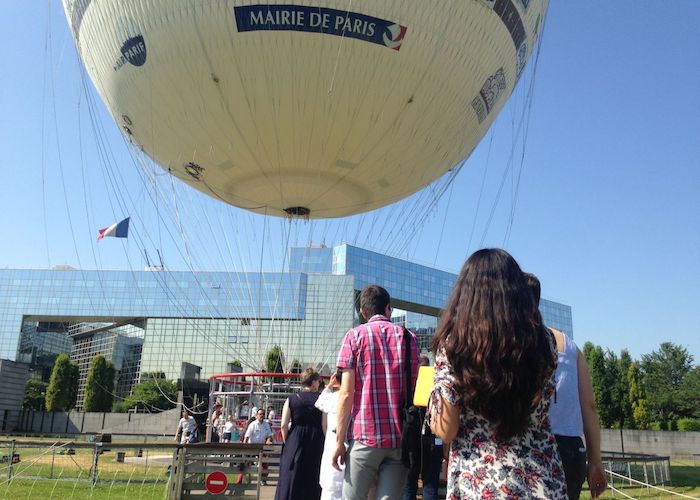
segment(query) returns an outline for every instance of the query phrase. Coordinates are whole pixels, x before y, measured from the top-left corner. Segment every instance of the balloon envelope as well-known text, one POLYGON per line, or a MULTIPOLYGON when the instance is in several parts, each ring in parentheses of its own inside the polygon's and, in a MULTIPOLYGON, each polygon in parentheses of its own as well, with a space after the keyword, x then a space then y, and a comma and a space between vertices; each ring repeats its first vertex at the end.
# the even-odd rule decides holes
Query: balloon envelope
POLYGON ((300 215, 314 218, 346 216, 381 207, 417 192, 466 158, 482 137, 513 90, 539 34, 547 6, 547 0, 420 0, 292 1, 282 4, 258 4, 237 0, 64 0, 64 6, 79 53, 105 104, 131 141, 174 175, 198 189, 228 203, 257 212, 276 215, 300 215))

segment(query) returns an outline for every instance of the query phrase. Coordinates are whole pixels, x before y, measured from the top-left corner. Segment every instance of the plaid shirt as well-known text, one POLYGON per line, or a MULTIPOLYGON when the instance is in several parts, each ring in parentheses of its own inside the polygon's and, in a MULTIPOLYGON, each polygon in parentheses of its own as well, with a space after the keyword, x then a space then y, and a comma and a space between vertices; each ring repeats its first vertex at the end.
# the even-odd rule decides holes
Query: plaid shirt
MULTIPOLYGON (((347 436, 348 440, 356 440, 367 446, 378 448, 399 448, 401 444, 401 430, 402 410, 405 397, 405 372, 404 329, 400 325, 396 325, 383 315, 375 315, 366 323, 348 331, 343 340, 336 367, 343 369, 355 369, 355 389, 353 405, 347 436)), ((411 388, 415 387, 418 368, 418 345, 415 335, 411 333, 411 373, 412 377, 411 388)))

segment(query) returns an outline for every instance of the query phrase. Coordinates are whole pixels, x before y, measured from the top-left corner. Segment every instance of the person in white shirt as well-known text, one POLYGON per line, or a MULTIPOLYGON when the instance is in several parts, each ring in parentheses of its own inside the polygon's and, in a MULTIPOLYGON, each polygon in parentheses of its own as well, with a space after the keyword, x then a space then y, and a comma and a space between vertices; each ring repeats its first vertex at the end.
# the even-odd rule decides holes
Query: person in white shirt
POLYGON ((222 442, 226 443, 231 442, 232 434, 234 427, 235 429, 235 424, 233 420, 233 416, 229 415, 226 421, 223 426, 222 438, 222 442))
POLYGON ((332 375, 326 388, 322 391, 315 404, 316 407, 323 412, 322 421, 325 437, 324 446, 319 477, 319 483, 322 489, 321 500, 342 500, 342 494, 344 471, 344 466, 341 466, 341 470, 336 470, 332 465, 331 459, 335 450, 336 440, 337 410, 338 404, 341 373, 338 372, 332 375))
POLYGON ((180 440, 180 444, 189 444, 194 440, 196 432, 197 426, 195 419, 191 416, 187 410, 182 411, 182 417, 179 421, 174 440, 176 441, 180 440))
POLYGON ((265 414, 264 409, 259 409, 255 415, 255 419, 249 424, 244 437, 244 443, 263 444, 272 444, 273 432, 269 423, 264 420, 265 414))
MULTIPOLYGON (((264 420, 265 416, 265 412, 264 409, 258 409, 255 415, 255 419, 249 424, 244 437, 244 443, 263 444, 273 444, 273 433, 270 423, 264 420)), ((266 480, 268 474, 267 470, 268 466, 264 461, 261 464, 262 471, 263 485, 267 485, 266 480)))

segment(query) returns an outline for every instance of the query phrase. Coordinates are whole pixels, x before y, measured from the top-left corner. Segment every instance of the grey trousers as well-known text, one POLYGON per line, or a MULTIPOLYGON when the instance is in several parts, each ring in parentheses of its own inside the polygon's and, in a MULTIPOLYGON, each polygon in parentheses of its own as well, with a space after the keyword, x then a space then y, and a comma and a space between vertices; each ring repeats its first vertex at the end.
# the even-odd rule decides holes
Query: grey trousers
POLYGON ((356 441, 351 441, 346 456, 346 466, 344 475, 343 496, 345 500, 367 500, 369 491, 376 481, 376 500, 388 500, 401 499, 408 471, 401 461, 401 448, 376 448, 370 447, 356 441))

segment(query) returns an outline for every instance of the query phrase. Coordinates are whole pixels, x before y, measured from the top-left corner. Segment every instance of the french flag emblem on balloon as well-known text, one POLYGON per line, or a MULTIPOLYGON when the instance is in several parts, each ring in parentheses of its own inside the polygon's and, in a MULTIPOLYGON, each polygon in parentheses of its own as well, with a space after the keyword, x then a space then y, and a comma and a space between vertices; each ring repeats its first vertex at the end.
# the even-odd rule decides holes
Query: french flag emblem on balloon
POLYGON ((388 30, 384 33, 383 38, 384 44, 388 47, 399 51, 408 27, 397 24, 392 24, 385 29, 388 30))

